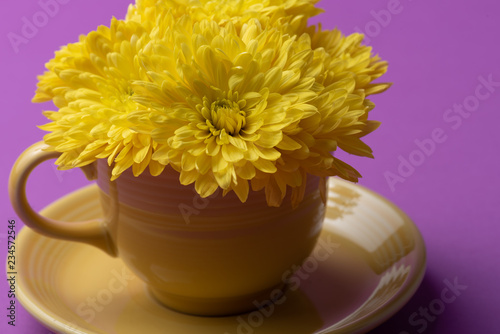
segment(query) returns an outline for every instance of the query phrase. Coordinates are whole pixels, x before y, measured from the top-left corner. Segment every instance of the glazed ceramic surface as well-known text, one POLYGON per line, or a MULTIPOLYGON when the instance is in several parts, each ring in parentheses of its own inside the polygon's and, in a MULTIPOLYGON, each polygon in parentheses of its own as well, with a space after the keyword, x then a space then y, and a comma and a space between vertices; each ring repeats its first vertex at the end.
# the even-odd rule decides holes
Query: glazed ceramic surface
MULTIPOLYGON (((300 265, 313 249, 319 236, 326 209, 326 180, 315 176, 307 176, 302 201, 292 208, 290 190, 280 207, 268 207, 265 191, 251 191, 243 204, 233 192, 224 195, 221 190, 204 200, 196 193, 194 185, 182 185, 179 181, 179 173, 167 166, 159 176, 153 176, 148 173, 135 177, 130 169, 126 171, 115 181, 111 181, 111 167, 102 159, 83 168, 90 179, 97 179, 103 214, 96 217, 83 217, 79 223, 67 223, 65 218, 54 219, 34 212, 27 201, 25 186, 31 171, 43 161, 58 156, 57 152, 45 151, 47 145, 38 142, 25 150, 17 160, 11 172, 9 188, 12 203, 21 219, 31 228, 47 236, 67 240, 84 242, 96 246, 110 255, 119 257, 135 275, 148 285, 150 292, 163 304, 182 312, 199 315, 227 315, 255 309, 254 301, 279 292, 284 285, 282 275, 290 267, 300 265)), ((71 208, 78 210, 77 206, 86 202, 82 201, 71 208)))
MULTIPOLYGON (((171 333, 188 334, 194 333, 221 334, 246 333, 268 334, 285 333, 364 333, 387 319, 405 304, 419 286, 425 270, 425 247, 417 228, 405 214, 387 200, 364 188, 336 179, 331 179, 327 212, 319 243, 301 267, 292 276, 293 266, 284 271, 281 276, 289 285, 284 297, 273 292, 254 300, 255 305, 262 307, 259 311, 224 317, 208 317, 192 316, 176 312, 160 305, 150 294, 145 284, 129 271, 122 260, 108 256, 96 248, 83 244, 47 238, 27 228, 23 229, 18 238, 18 279, 19 299, 26 309, 46 326, 56 332, 76 334, 86 333, 101 334, 171 333), (270 298, 276 300, 275 304, 269 303, 270 298)), ((44 210, 43 214, 58 220, 75 221, 98 218, 102 216, 97 186, 93 185, 66 196, 44 210)))
POLYGON ((264 191, 250 193, 245 203, 241 202, 233 192, 224 196, 220 190, 212 196, 204 199, 197 194, 193 185, 185 186, 179 183, 179 174, 168 166, 160 176, 152 176, 147 172, 136 178, 129 169, 116 180, 110 183, 110 168, 104 159, 97 163, 97 181, 104 210, 107 215, 106 227, 117 250, 118 255, 132 272, 149 285, 152 292, 162 303, 177 310, 196 315, 227 315, 255 309, 253 301, 264 297, 282 286, 282 274, 293 265, 300 265, 313 249, 319 236, 326 209, 320 194, 320 177, 308 176, 303 201, 294 209, 291 204, 290 192, 280 207, 271 207, 267 205, 264 191))

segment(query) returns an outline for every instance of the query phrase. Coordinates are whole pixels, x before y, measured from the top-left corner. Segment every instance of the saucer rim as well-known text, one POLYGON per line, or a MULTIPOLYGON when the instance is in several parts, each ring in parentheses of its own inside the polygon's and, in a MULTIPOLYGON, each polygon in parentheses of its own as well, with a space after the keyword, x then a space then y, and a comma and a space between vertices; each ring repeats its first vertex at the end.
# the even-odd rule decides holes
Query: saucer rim
MULTIPOLYGON (((356 188, 360 188, 371 196, 380 199, 400 216, 404 218, 404 224, 411 226, 412 232, 412 237, 417 245, 414 251, 417 251, 415 258, 415 272, 408 278, 408 282, 390 299, 374 312, 362 317, 357 321, 327 332, 328 328, 314 332, 323 334, 332 333, 365 333, 375 328, 386 321, 403 308, 417 291, 425 275, 427 264, 427 253, 425 243, 421 233, 416 225, 402 209, 385 197, 366 187, 335 178, 332 182, 339 182, 344 185, 356 188)), ((70 334, 102 334, 89 328, 64 327, 64 323, 67 321, 47 308, 42 307, 29 298, 29 293, 25 293, 23 286, 18 284, 16 298, 22 305, 26 311, 48 329, 57 333, 70 334)), ((50 215, 50 212, 58 209, 60 203, 72 197, 81 196, 86 192, 91 192, 98 186, 94 183, 75 190, 53 201, 39 212, 43 215, 50 215)), ((29 238, 41 238, 52 239, 34 231, 25 225, 17 235, 18 240, 29 238)), ((18 242, 18 246, 24 244, 24 242, 18 242)))
MULTIPOLYGON (((404 223, 410 226, 412 230, 412 236, 417 246, 414 251, 418 252, 416 256, 415 265, 416 270, 413 275, 409 277, 409 281, 394 296, 375 312, 361 318, 357 322, 349 324, 334 331, 324 332, 324 330, 318 331, 322 334, 362 334, 374 329, 388 320, 404 307, 414 295, 420 286, 424 278, 427 267, 427 248, 422 234, 415 223, 402 209, 389 199, 373 190, 362 185, 353 183, 337 178, 330 178, 329 182, 338 182, 345 186, 355 188, 359 188, 374 197, 382 201, 404 219, 404 223)), ((316 334, 319 332, 312 333, 316 334)))

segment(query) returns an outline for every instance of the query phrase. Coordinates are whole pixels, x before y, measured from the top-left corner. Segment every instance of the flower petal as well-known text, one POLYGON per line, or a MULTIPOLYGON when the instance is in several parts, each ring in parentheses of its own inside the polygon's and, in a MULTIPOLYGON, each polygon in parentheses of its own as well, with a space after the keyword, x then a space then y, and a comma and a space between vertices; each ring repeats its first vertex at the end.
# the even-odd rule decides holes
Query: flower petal
POLYGON ((237 162, 244 158, 244 155, 242 151, 236 147, 230 144, 226 145, 222 145, 222 155, 225 160, 229 162, 237 162))
POLYGON ((217 190, 218 186, 218 185, 215 179, 212 174, 208 173, 204 175, 200 175, 196 180, 195 185, 195 189, 199 195, 203 198, 205 198, 211 195, 217 190))

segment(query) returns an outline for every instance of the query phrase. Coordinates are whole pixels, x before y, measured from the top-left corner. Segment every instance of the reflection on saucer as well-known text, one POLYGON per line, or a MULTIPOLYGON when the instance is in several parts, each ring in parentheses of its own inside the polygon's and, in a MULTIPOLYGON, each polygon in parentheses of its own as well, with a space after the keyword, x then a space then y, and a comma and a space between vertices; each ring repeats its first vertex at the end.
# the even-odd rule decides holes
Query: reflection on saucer
POLYGON ((327 217, 325 219, 325 224, 328 229, 343 239, 348 240, 363 251, 370 254, 370 264, 376 273, 382 273, 413 250, 415 246, 412 230, 405 221, 405 216, 395 210, 388 210, 388 205, 384 200, 373 196, 368 192, 338 183, 331 178, 330 182, 327 217))

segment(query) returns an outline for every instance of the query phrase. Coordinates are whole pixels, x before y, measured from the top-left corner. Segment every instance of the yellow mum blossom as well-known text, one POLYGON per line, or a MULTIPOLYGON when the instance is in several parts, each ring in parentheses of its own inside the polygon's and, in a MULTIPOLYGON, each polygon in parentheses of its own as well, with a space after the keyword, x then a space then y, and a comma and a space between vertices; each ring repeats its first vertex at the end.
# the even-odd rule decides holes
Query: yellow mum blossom
POLYGON ((223 26, 230 21, 238 32, 245 23, 252 19, 258 19, 262 26, 280 25, 284 32, 294 35, 302 33, 306 28, 308 19, 322 12, 322 10, 313 6, 320 0, 137 0, 135 5, 130 5, 126 20, 133 20, 140 23, 150 31, 156 26, 156 19, 160 14, 169 10, 176 19, 187 13, 194 21, 201 21, 206 19, 214 21, 223 26))
POLYGON ((75 43, 62 48, 47 65, 48 71, 40 77, 35 102, 52 100, 60 111, 44 112, 52 122, 41 128, 51 132, 44 137, 47 144, 62 154, 56 163, 63 169, 78 167, 106 158, 112 167, 112 181, 130 167, 137 177, 149 166, 152 175, 159 175, 167 164, 177 170, 182 184, 195 184, 196 191, 205 198, 220 188, 226 193, 233 190, 243 203, 250 192, 264 189, 269 206, 280 206, 290 187, 294 206, 302 200, 307 174, 323 177, 336 175, 355 182, 361 176, 356 170, 331 154, 338 148, 355 155, 372 157, 372 150, 359 139, 377 128, 378 122, 368 120, 368 113, 375 105, 365 97, 384 91, 390 85, 372 83, 386 71, 387 63, 372 55, 371 48, 362 45, 362 35, 343 36, 338 30, 329 31, 307 26, 307 19, 319 11, 313 6, 315 0, 222 1, 138 0, 136 6, 130 6, 126 21, 113 20, 110 27, 100 27, 75 43))
POLYGON ((344 36, 338 30, 324 31, 320 28, 310 27, 308 33, 301 36, 298 43, 303 50, 314 49, 314 59, 310 62, 317 65, 309 68, 314 70, 308 74, 313 76, 316 82, 312 89, 317 93, 317 98, 310 103, 317 107, 318 113, 301 122, 301 126, 315 138, 315 142, 310 144, 309 149, 318 153, 323 157, 323 162, 315 166, 311 166, 308 172, 316 175, 325 175, 325 171, 332 170, 327 167, 331 160, 342 178, 356 182, 360 174, 350 166, 331 156, 330 152, 335 151, 337 147, 351 154, 369 157, 373 157, 372 150, 359 139, 379 127, 379 122, 368 120, 368 112, 373 109, 374 105, 366 96, 382 92, 389 88, 391 84, 383 83, 371 83, 387 71, 387 62, 381 61, 378 56, 372 56, 371 47, 362 45, 363 36, 359 34, 344 36))
POLYGON ((100 158, 107 158, 110 165, 114 162, 113 179, 131 166, 136 176, 140 175, 149 164, 152 175, 159 175, 165 166, 150 160, 157 143, 153 142, 150 135, 130 128, 134 126, 127 119, 128 114, 137 109, 137 105, 132 99, 133 93, 130 83, 134 80, 146 78, 144 72, 139 63, 138 52, 150 39, 141 25, 135 22, 125 22, 113 19, 109 28, 102 26, 85 36, 81 36, 79 42, 63 47, 47 65, 48 71, 39 78, 38 88, 33 102, 44 102, 52 99, 59 110, 44 113, 52 122, 39 128, 52 132, 43 137, 46 143, 62 154, 56 162, 60 169, 68 169, 89 164, 100 158))
POLYGON ((365 97, 389 89, 389 84, 373 84, 372 81, 382 75, 387 70, 387 63, 371 55, 371 48, 361 45, 363 37, 357 33, 344 38, 338 30, 326 31, 311 29, 308 34, 303 34, 294 45, 294 53, 312 52, 313 56, 307 63, 301 65, 303 76, 315 79, 310 89, 316 95, 309 103, 308 107, 318 111, 301 119, 295 129, 288 128, 286 133, 288 140, 286 146, 293 142, 293 146, 279 147, 281 156, 276 162, 277 172, 261 179, 255 178, 252 182, 259 185, 256 189, 266 186, 266 193, 274 193, 278 204, 283 199, 286 189, 285 185, 292 186, 294 201, 300 201, 303 194, 304 183, 299 183, 309 174, 323 177, 336 175, 356 183, 361 175, 352 167, 333 156, 332 152, 338 148, 355 155, 373 157, 372 150, 359 139, 379 127, 379 122, 368 120, 368 113, 375 105, 365 97), (293 188, 297 184, 297 188, 293 188))
MULTIPOLYGON (((141 59, 152 81, 136 81, 134 89, 137 93, 133 98, 147 109, 131 114, 134 119, 150 119, 152 124, 158 128, 152 132, 153 140, 161 144, 152 157, 162 164, 169 164, 179 171, 181 184, 195 183, 196 190, 203 197, 209 196, 220 186, 225 192, 233 190, 243 202, 249 193, 249 179, 253 190, 265 189, 269 205, 280 206, 288 185, 295 190, 294 199, 300 202, 307 173, 323 176, 337 175, 355 181, 360 175, 353 169, 330 154, 339 146, 352 154, 371 156, 371 151, 359 138, 375 129, 379 123, 366 121, 367 112, 374 106, 365 99, 365 81, 356 79, 356 71, 364 75, 376 77, 385 71, 385 64, 370 56, 370 49, 360 45, 360 35, 345 39, 336 32, 304 34, 299 38, 285 34, 278 28, 263 28, 257 19, 251 20, 238 32, 231 22, 222 27, 213 21, 192 22, 187 15, 177 21, 171 13, 162 19, 151 41, 145 48, 141 59), (327 43, 330 53, 323 47, 313 49, 312 41, 337 37, 337 44, 331 46, 327 43)), ((388 87, 382 84, 373 86, 381 90, 388 87)))

